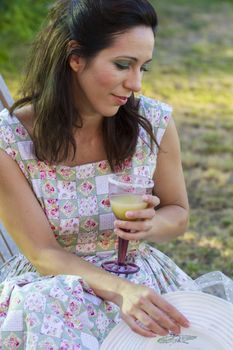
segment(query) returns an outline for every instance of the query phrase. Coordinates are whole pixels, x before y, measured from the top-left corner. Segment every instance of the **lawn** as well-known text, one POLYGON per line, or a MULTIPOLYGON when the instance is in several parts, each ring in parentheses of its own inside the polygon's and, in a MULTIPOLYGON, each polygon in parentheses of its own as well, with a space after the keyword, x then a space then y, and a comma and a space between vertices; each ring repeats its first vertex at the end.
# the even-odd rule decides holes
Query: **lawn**
POLYGON ((170 256, 191 275, 195 277, 211 270, 221 270, 233 278, 233 2, 212 0, 196 0, 192 2, 183 0, 167 1, 154 1, 159 14, 160 22, 152 74, 147 76, 144 86, 144 92, 154 97, 170 103, 174 109, 174 117, 176 121, 181 141, 183 164, 191 210, 190 226, 188 232, 181 238, 169 244, 163 244, 160 248, 170 256))
MULTIPOLYGON (((163 244, 158 247, 170 256, 189 274, 193 277, 212 270, 220 270, 233 278, 233 78, 233 1, 228 0, 197 0, 193 1, 183 0, 153 0, 158 12, 160 23, 156 41, 155 55, 151 70, 146 76, 143 87, 143 93, 164 101, 172 105, 174 109, 174 114, 181 141, 183 164, 191 210, 190 225, 186 234, 172 243, 163 244)), ((29 13, 28 6, 17 8, 18 0, 14 0, 15 5, 14 16, 8 17, 4 14, 4 21, 0 24, 2 44, 0 59, 1 70, 15 98, 19 87, 20 71, 31 39, 43 18, 48 1, 34 2, 29 13), (4 31, 7 22, 8 32, 4 31), (12 27, 13 22, 18 24, 12 27), (23 33, 19 34, 23 27, 23 33), (22 16, 22 11, 26 11, 22 16)), ((31 0, 24 0, 25 4, 31 0)))

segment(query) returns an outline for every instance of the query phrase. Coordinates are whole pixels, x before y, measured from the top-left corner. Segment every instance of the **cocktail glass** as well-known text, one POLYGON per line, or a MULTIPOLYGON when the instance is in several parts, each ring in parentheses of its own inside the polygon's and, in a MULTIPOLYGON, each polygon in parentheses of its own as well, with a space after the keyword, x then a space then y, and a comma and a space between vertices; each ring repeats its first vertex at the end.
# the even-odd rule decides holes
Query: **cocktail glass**
MULTIPOLYGON (((109 176, 108 180, 109 184, 109 196, 112 210, 114 214, 117 219, 131 221, 135 220, 126 217, 126 212, 129 211, 139 210, 147 208, 148 204, 143 199, 143 195, 151 194, 154 186, 153 180, 147 177, 137 175, 125 174, 114 174, 109 176)), ((123 274, 132 274, 138 272, 140 268, 135 264, 126 262, 126 255, 129 241, 118 237, 118 259, 115 261, 107 261, 102 264, 102 267, 106 270, 118 274, 118 275, 123 274)), ((126 230, 124 231, 131 232, 126 230)))

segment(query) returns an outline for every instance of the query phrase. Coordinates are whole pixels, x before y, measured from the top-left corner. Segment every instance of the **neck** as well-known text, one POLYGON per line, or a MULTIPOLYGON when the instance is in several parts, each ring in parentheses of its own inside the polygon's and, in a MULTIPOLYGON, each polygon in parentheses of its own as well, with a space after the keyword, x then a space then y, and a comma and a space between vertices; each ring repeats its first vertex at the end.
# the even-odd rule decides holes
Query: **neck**
POLYGON ((83 124, 81 128, 78 128, 76 132, 77 136, 79 139, 85 137, 86 140, 90 139, 91 140, 101 136, 102 134, 102 126, 103 118, 99 116, 93 116, 93 115, 89 117, 87 116, 84 118, 83 116, 82 119, 83 124))

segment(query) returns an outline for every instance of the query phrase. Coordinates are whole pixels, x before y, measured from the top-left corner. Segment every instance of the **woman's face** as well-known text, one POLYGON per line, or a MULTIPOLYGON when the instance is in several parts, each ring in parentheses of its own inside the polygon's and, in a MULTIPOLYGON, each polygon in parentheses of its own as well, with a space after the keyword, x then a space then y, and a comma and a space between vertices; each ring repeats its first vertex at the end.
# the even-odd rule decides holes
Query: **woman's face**
POLYGON ((154 44, 154 35, 151 28, 143 26, 138 26, 116 37, 112 46, 100 51, 89 63, 83 58, 72 56, 70 62, 71 67, 74 71, 75 85, 75 93, 77 106, 82 117, 98 115, 107 117, 115 115, 120 107, 125 104, 133 92, 139 92, 141 88, 141 84, 143 73, 148 69, 148 64, 152 59, 154 44))

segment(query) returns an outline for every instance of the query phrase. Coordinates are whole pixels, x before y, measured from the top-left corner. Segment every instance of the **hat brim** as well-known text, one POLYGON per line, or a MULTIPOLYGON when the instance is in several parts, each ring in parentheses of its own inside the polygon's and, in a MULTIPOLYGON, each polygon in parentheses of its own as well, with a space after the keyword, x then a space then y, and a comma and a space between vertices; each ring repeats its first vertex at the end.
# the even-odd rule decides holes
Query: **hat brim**
POLYGON ((173 305, 189 319, 190 323, 190 327, 181 329, 180 335, 175 335, 171 334, 162 337, 158 336, 153 338, 142 337, 131 330, 124 321, 121 321, 109 334, 101 346, 101 350, 181 350, 185 349, 190 350, 233 350, 233 305, 224 300, 206 293, 198 292, 179 291, 165 294, 162 296, 173 305))

